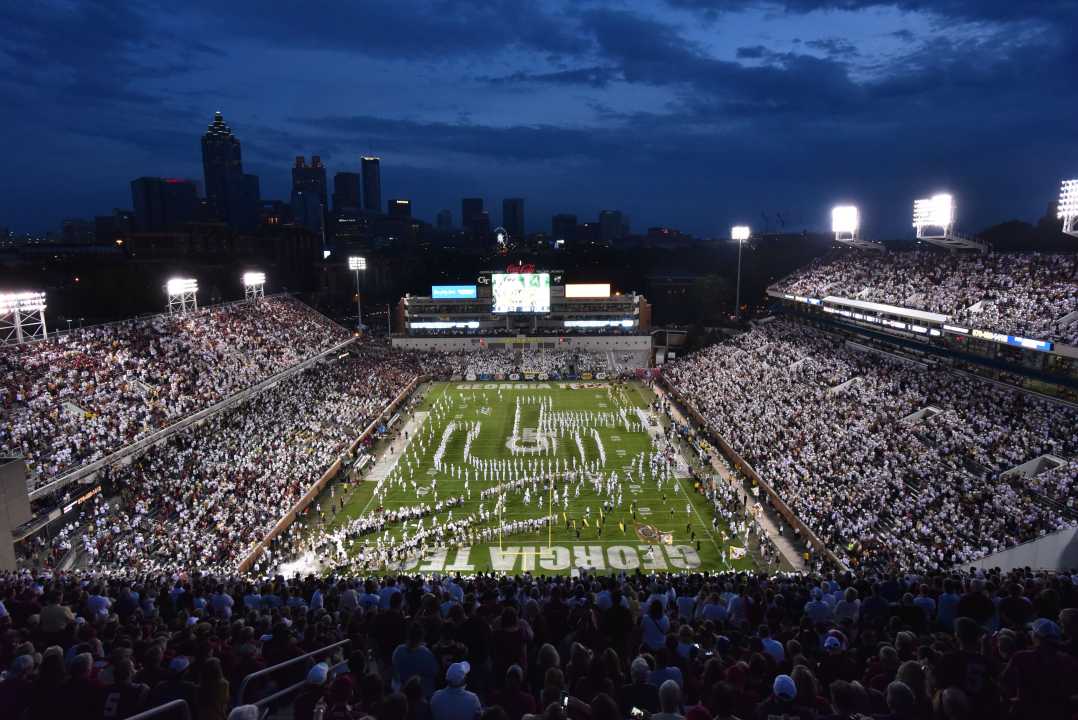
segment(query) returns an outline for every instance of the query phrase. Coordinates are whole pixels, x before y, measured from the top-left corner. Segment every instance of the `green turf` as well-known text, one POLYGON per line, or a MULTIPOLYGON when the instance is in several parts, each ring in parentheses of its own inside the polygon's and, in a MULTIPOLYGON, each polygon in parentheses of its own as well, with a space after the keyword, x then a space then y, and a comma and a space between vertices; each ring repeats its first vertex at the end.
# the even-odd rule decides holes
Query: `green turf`
MULTIPOLYGON (((507 535, 469 547, 429 551, 406 568, 422 572, 477 572, 493 570, 544 574, 567 573, 583 565, 599 571, 662 571, 746 569, 753 565, 747 556, 733 561, 720 548, 744 545, 743 538, 733 538, 725 526, 713 535, 708 504, 686 478, 666 481, 661 492, 650 474, 627 481, 625 469, 642 453, 653 453, 654 447, 646 428, 628 431, 622 426, 596 428, 607 455, 602 475, 617 471, 622 489, 622 505, 605 514, 599 535, 599 509, 604 500, 586 481, 577 497, 571 482, 567 510, 559 495, 552 507, 556 522, 540 530, 507 535), (647 533, 647 526, 672 535, 672 543, 643 540, 638 529, 647 533)), ((471 446, 471 455, 481 458, 515 458, 505 444, 513 431, 517 398, 550 398, 552 413, 588 412, 613 414, 626 407, 635 425, 640 425, 635 408, 647 408, 651 393, 639 383, 553 382, 539 383, 434 383, 416 413, 428 413, 418 433, 411 433, 406 454, 416 467, 410 471, 401 459, 391 477, 403 477, 403 486, 390 484, 383 505, 386 509, 434 503, 431 477, 437 477, 437 497, 441 500, 464 494, 464 482, 449 476, 447 466, 464 466, 465 428, 452 433, 443 458, 446 468, 435 470, 433 457, 447 424, 482 422, 482 430, 471 446), (418 492, 410 485, 413 479, 420 488, 418 492)), ((509 490, 504 509, 491 521, 476 527, 496 527, 509 520, 549 516, 551 497, 537 482, 526 506, 521 490, 509 490)), ((378 512, 378 500, 372 496, 375 483, 367 479, 348 497, 344 509, 327 522, 330 530, 358 516, 378 512)), ((453 510, 454 520, 478 511, 481 501, 489 511, 495 507, 495 498, 480 499, 480 490, 500 484, 473 478, 470 482, 471 499, 453 510)), ((558 438, 556 454, 518 455, 523 460, 557 458, 570 463, 580 452, 570 432, 558 438)), ((522 404, 520 429, 537 427, 539 404, 522 404)), ((588 463, 599 459, 599 451, 589 428, 580 431, 588 463)), ((389 538, 399 538, 414 530, 397 523, 389 527, 389 538)), ((382 534, 355 539, 352 549, 382 534)), ((393 442, 398 451, 405 442, 403 435, 393 442)))

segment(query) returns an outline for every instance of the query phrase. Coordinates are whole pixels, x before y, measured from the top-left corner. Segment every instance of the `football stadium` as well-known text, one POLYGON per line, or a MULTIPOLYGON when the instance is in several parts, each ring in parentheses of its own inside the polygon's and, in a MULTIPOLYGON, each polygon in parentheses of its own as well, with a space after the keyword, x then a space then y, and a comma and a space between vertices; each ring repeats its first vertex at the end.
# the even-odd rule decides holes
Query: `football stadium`
MULTIPOLYGON (((685 354, 672 331, 653 328, 648 299, 605 283, 568 283, 566 271, 517 262, 479 271, 474 280, 402 297, 388 316, 390 335, 351 330, 289 294, 265 294, 266 273, 244 274, 245 299, 200 306, 198 278, 176 276, 164 286, 168 312, 60 333, 49 330, 45 292, 0 296, 7 333, 3 480, 7 523, 0 620, 6 632, 5 717, 71 717, 68 701, 34 696, 49 673, 89 704, 103 693, 138 717, 197 717, 207 676, 230 688, 217 707, 237 717, 401 717, 416 704, 448 719, 446 692, 483 717, 518 702, 517 719, 548 704, 544 717, 655 717, 691 706, 690 715, 812 717, 823 686, 832 706, 892 709, 892 717, 995 717, 1018 677, 1018 657, 1070 667, 1078 623, 1078 404, 1078 254, 998 253, 952 231, 953 199, 914 212, 922 249, 895 251, 859 237, 857 208, 836 207, 831 250, 768 287, 763 308, 717 339, 685 354), (968 714, 920 714, 934 684, 950 682, 968 714), (994 667, 992 685, 968 685, 965 673, 994 667)), ((1071 690, 1043 688, 1041 696, 1009 699, 1015 717, 1059 717, 1071 690)), ((1078 213, 1066 182, 1060 208, 1078 213)), ((106 709, 78 717, 120 717, 106 709)))
MULTIPOLYGON (((447 186, 538 184, 558 202, 604 202, 622 192, 649 224, 657 206, 708 227, 750 195, 796 194, 795 209, 760 210, 761 225, 697 236, 662 224, 630 233, 629 214, 554 212, 548 228, 526 232, 523 197, 502 197, 502 227, 494 228, 483 197, 462 197, 460 223, 442 208, 434 224, 412 216, 412 199, 382 198, 381 158, 333 176, 333 193, 320 155, 295 157, 288 200, 267 200, 220 111, 201 136, 204 186, 175 176, 130 180, 132 209, 93 218, 64 217, 59 233, 22 234, 0 227, 0 720, 1073 720, 1078 717, 1078 179, 1049 183, 1029 168, 1050 156, 1052 168, 1075 160, 1040 116, 1016 179, 1002 137, 1023 127, 980 110, 962 92, 989 94, 996 63, 1020 82, 1024 107, 1055 48, 1035 19, 1043 14, 1072 31, 1077 13, 1067 3, 938 3, 963 37, 934 35, 911 56, 893 49, 951 27, 932 14, 916 31, 892 25, 935 3, 667 3, 687 35, 636 14, 636 3, 588 2, 546 17, 539 3, 405 4, 400 32, 382 32, 394 12, 365 2, 306 7, 270 35, 275 103, 303 76, 303 109, 271 129, 256 108, 248 155, 257 164, 315 141, 355 164, 357 144, 387 143, 405 163, 387 172, 387 185, 408 179, 443 202, 447 186), (732 14, 741 22, 841 26, 865 9, 888 62, 899 56, 903 77, 876 84, 883 71, 843 37, 801 37, 707 54, 704 36, 732 14), (362 84, 364 113, 421 84, 393 74, 421 57, 415 78, 467 66, 469 95, 485 86, 498 112, 472 123, 472 108, 439 99, 398 103, 417 114, 392 118, 334 110, 316 118, 320 94, 347 98, 362 84), (577 84, 573 113, 595 113, 601 129, 548 126, 543 87, 577 84), (958 108, 967 139, 935 154, 912 130, 958 108), (941 191, 906 201, 890 197, 925 165, 964 194, 941 191), (651 114, 617 93, 645 82, 665 112, 691 115, 680 145, 669 115, 651 114), (475 75, 474 55, 543 54, 545 64, 475 75), (342 17, 317 46, 293 43, 310 21, 331 11, 342 17), (802 123, 789 98, 808 86, 825 113, 802 123), (358 72, 343 47, 358 37, 379 64, 358 72), (974 233, 958 225, 960 203, 996 223, 974 233), (1035 224, 998 215, 1035 204, 1048 210, 1035 224), (821 202, 860 187, 865 205, 821 202), (987 34, 990 23, 1022 23, 1008 39, 987 34), (943 87, 946 101, 922 102, 919 85, 943 87), (452 168, 428 161, 423 142, 452 157, 452 168), (555 31, 594 26, 582 41, 555 31), (946 82, 923 68, 947 60, 946 82)), ((199 96, 173 80, 235 54, 188 38, 167 65, 142 64, 190 26, 212 36, 233 3, 153 28, 143 24, 142 3, 13 3, 4 13, 17 179, 0 204, 28 204, 31 186, 48 180, 49 208, 81 207, 98 189, 67 190, 83 154, 109 170, 135 147, 142 162, 177 131, 199 96), (40 88, 63 88, 42 115, 63 117, 59 137, 36 135, 40 88), (170 103, 104 77, 167 81, 170 103)), ((244 45, 266 28, 273 14, 250 9, 221 24, 244 45)), ((1073 41, 1050 94, 1073 98, 1073 41)))

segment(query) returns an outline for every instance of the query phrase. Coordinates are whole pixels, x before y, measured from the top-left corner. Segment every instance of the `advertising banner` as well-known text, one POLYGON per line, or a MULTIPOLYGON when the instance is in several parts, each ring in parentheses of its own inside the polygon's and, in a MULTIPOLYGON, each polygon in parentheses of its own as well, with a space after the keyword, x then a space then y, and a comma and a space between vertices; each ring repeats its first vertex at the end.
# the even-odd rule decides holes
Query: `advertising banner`
POLYGON ((477 289, 475 285, 434 285, 431 290, 431 299, 477 299, 477 289))

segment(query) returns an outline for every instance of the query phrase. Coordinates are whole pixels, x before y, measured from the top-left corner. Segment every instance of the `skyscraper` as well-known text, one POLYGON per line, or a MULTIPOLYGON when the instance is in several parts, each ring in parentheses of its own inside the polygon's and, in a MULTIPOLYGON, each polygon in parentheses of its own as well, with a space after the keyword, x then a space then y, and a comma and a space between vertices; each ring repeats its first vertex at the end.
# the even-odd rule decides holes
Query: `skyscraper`
POLYGON ((462 226, 467 230, 478 215, 482 213, 484 202, 482 198, 462 198, 462 211, 461 216, 462 226))
POLYGON ((251 197, 252 181, 247 179, 242 168, 240 141, 233 134, 220 112, 216 112, 206 132, 202 137, 202 149, 205 189, 208 207, 213 218, 225 222, 239 229, 251 229, 258 216, 257 197, 251 197))
POLYGON ((572 214, 555 214, 552 219, 552 238, 555 242, 562 240, 566 244, 571 244, 576 240, 577 228, 577 217, 572 214))
POLYGON ((163 232, 173 230, 185 223, 193 220, 199 203, 195 183, 188 180, 151 177, 142 177, 130 182, 135 216, 135 230, 139 232, 163 232))
POLYGON ((332 204, 334 212, 338 212, 345 208, 360 208, 360 174, 351 172, 337 172, 334 177, 334 190, 332 198, 332 204))
POLYGON ((411 217, 411 204, 410 200, 404 199, 391 199, 388 204, 388 210, 387 214, 391 217, 407 218, 411 217))
POLYGON ((525 232, 524 215, 524 198, 504 198, 502 206, 502 225, 508 233, 511 238, 518 241, 523 240, 525 232))
POLYGON ((482 198, 462 198, 461 226, 470 237, 472 241, 483 241, 490 230, 489 216, 483 209, 484 202, 482 198))
POLYGON ((599 215, 599 240, 601 243, 609 246, 614 244, 628 235, 628 218, 619 210, 602 210, 599 215))
POLYGON ((315 233, 322 233, 326 202, 326 171, 318 155, 311 157, 311 163, 308 167, 304 156, 297 156, 292 171, 292 204, 295 221, 315 233))
POLYGON ((292 191, 315 192, 325 204, 327 198, 327 189, 326 170, 318 155, 313 155, 309 166, 307 165, 303 156, 297 156, 292 171, 292 191))
POLYGON ((361 158, 361 166, 363 181, 363 206, 365 210, 377 213, 381 211, 380 158, 366 156, 361 158))
POLYGON ((452 214, 450 209, 443 209, 437 213, 436 220, 436 226, 438 230, 444 231, 448 231, 452 229, 452 214))

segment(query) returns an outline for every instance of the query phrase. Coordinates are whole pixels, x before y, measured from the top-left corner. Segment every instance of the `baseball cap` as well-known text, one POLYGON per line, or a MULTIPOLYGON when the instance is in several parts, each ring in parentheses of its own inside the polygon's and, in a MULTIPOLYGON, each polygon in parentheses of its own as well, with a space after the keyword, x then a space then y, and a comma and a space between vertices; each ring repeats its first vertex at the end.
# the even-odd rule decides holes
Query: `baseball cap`
POLYGON ((796 697, 797 692, 795 683, 789 675, 781 674, 775 677, 773 685, 773 691, 776 696, 792 700, 796 697))
POLYGON ((464 684, 467 675, 470 671, 470 664, 465 661, 450 664, 446 672, 446 679, 449 684, 454 685, 460 685, 464 684))
POLYGON ((1033 622, 1033 632, 1034 636, 1048 639, 1059 640, 1062 636, 1062 632, 1058 624, 1051 620, 1046 618, 1040 618, 1033 622))
POLYGON ((329 668, 325 662, 316 664, 310 668, 305 681, 309 684, 321 686, 325 684, 328 678, 329 668))
POLYGON ((824 648, 829 650, 841 648, 842 644, 838 638, 834 636, 828 636, 824 642, 824 648))
POLYGON ((185 656, 178 656, 173 658, 169 664, 169 671, 176 673, 182 673, 187 669, 190 663, 188 658, 185 656))

